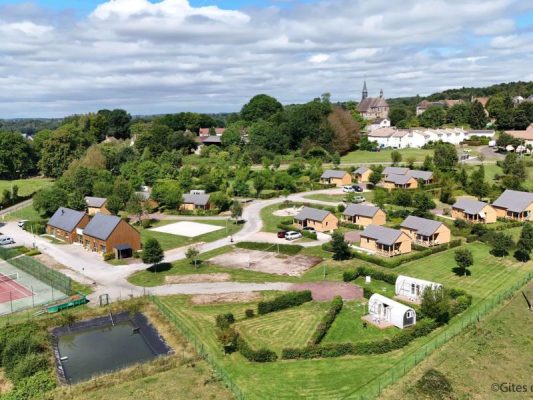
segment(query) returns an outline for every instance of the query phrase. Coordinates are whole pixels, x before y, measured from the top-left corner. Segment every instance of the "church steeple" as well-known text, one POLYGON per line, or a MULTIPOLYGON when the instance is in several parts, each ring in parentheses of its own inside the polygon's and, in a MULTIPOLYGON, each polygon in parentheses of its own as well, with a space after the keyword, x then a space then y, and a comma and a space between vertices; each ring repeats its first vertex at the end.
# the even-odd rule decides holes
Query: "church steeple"
POLYGON ((380 89, 380 98, 384 98, 382 97, 384 96, 383 89, 380 89))
POLYGON ((366 99, 368 97, 368 93, 366 84, 366 80, 365 79, 362 93, 362 100, 366 99))

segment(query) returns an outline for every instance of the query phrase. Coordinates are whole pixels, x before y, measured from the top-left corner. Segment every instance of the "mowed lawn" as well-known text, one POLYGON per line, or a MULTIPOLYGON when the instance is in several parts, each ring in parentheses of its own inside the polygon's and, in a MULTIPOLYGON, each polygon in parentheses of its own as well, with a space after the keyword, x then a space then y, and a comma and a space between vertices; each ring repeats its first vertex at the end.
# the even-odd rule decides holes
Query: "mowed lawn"
POLYGON ((32 205, 25 207, 18 210, 10 213, 9 215, 9 219, 24 220, 39 220, 43 219, 39 214, 33 207, 33 205, 32 205))
MULTIPOLYGON (((389 149, 384 149, 378 152, 362 151, 359 150, 351 152, 341 158, 341 163, 376 163, 391 162, 391 154, 393 150, 389 149)), ((424 160, 427 155, 433 156, 433 150, 417 149, 400 149, 399 151, 402 156, 402 162, 406 162, 410 158, 414 158, 415 160, 420 162, 424 160)))
POLYGON ((292 221, 294 217, 290 216, 277 216, 272 214, 279 210, 285 208, 279 204, 273 204, 275 205, 268 206, 263 208, 260 213, 263 224, 262 231, 265 232, 272 232, 270 233, 276 232, 280 230, 277 226, 279 224, 283 221, 292 221))
POLYGON ((29 179, 9 180, 0 180, 0 194, 5 190, 11 191, 14 185, 18 186, 18 195, 24 197, 29 196, 41 189, 52 185, 53 180, 45 178, 27 178, 29 179))
MULTIPOLYGON (((313 194, 311 195, 304 196, 306 199, 313 200, 329 202, 335 203, 344 202, 346 199, 346 194, 313 194)), ((354 193, 355 196, 362 196, 368 201, 372 201, 374 192, 369 190, 368 192, 358 193, 354 193)))
POLYGON ((268 314, 263 316, 259 316, 237 323, 235 326, 237 330, 248 342, 256 350, 266 346, 280 355, 283 348, 294 347, 304 347, 313 333, 322 317, 329 308, 329 302, 310 302, 300 306, 285 310, 268 314))
POLYGON ((242 227, 242 225, 233 223, 233 221, 226 222, 225 220, 198 220, 193 222, 219 226, 224 228, 195 237, 189 237, 154 231, 151 229, 178 222, 177 220, 156 221, 149 229, 136 228, 140 230, 141 236, 141 240, 143 243, 150 238, 154 238, 158 240, 164 251, 200 242, 211 242, 237 233, 242 227))
MULTIPOLYGON (((532 315, 528 310, 520 290, 506 305, 492 313, 489 317, 456 337, 439 351, 432 355, 393 386, 386 390, 380 399, 387 400, 394 400, 398 399, 415 400, 422 398, 412 387, 428 369, 435 369, 444 374, 450 382, 457 398, 482 400, 487 399, 531 398, 531 390, 526 393, 499 393, 491 391, 491 384, 505 382, 520 384, 531 384, 531 371, 533 367, 530 349, 533 345, 533 330, 526 328, 531 325, 532 315)), ((533 283, 530 283, 524 293, 533 291, 533 283)))

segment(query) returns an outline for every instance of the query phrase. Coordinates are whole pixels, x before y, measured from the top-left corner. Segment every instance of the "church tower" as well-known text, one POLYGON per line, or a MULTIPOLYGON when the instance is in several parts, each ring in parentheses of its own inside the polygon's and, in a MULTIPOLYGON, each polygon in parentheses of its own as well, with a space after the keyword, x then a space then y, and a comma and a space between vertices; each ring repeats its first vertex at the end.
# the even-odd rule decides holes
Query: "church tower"
POLYGON ((383 90, 382 88, 380 91, 380 98, 383 98, 384 95, 383 90))
POLYGON ((364 84, 362 94, 362 100, 366 99, 368 97, 368 93, 366 83, 366 81, 364 81, 364 84))

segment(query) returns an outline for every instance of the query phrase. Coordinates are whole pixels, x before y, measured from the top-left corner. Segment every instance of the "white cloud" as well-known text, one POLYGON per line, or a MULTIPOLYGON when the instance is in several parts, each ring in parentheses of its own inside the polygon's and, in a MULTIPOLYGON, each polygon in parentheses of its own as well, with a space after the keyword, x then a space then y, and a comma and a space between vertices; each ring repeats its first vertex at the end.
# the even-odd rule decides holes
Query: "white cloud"
POLYGON ((286 103, 307 101, 326 91, 332 92, 334 100, 358 99, 364 78, 373 96, 383 87, 386 96, 404 96, 430 93, 445 87, 479 85, 522 79, 531 74, 529 66, 533 60, 533 39, 531 33, 517 31, 512 18, 521 3, 517 0, 464 0, 457 2, 438 0, 406 0, 401 2, 352 0, 319 0, 311 4, 294 3, 292 7, 228 10, 213 6, 193 8, 187 0, 165 0, 153 3, 147 0, 110 0, 98 6, 88 17, 78 20, 72 15, 37 9, 35 5, 0 6, 0 87, 0 117, 62 115, 96 110, 105 107, 123 107, 135 114, 171 112, 190 110, 210 112, 238 110, 250 97, 260 92, 270 93, 286 103))

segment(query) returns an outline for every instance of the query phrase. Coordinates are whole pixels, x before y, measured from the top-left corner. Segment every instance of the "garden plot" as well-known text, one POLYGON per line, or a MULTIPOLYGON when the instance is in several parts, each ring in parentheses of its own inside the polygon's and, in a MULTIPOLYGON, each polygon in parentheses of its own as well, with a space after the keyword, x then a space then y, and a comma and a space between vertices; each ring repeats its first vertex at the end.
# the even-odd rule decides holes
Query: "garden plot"
POLYGON ((304 283, 291 285, 289 290, 296 291, 311 290, 313 300, 318 301, 331 301, 336 296, 341 296, 343 300, 354 300, 363 298, 363 290, 361 287, 351 283, 333 282, 315 282, 313 283, 304 283))
POLYGON ((273 252, 266 252, 254 250, 240 249, 236 249, 231 252, 219 255, 208 260, 211 264, 234 269, 244 269, 259 272, 281 275, 296 276, 300 276, 306 271, 321 262, 322 258, 301 255, 291 256, 284 255, 273 252))
POLYGON ((194 237, 202 235, 219 230, 223 229, 223 227, 214 225, 207 224, 188 221, 181 221, 174 223, 165 225, 155 228, 149 230, 153 231, 175 235, 179 236, 194 237))

